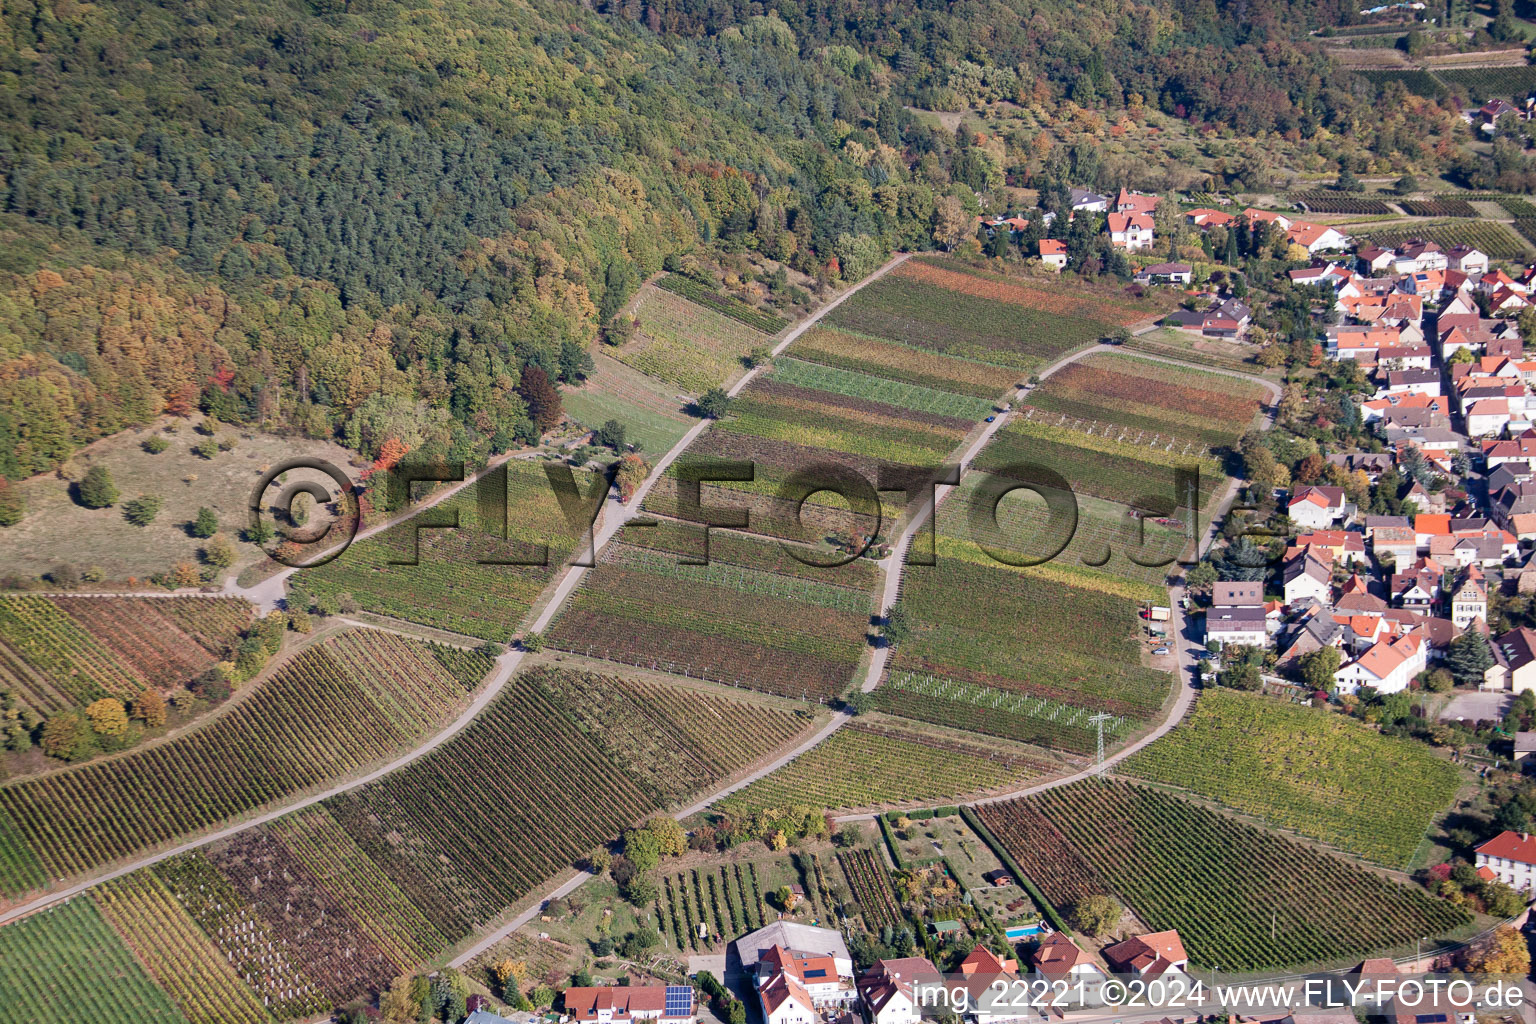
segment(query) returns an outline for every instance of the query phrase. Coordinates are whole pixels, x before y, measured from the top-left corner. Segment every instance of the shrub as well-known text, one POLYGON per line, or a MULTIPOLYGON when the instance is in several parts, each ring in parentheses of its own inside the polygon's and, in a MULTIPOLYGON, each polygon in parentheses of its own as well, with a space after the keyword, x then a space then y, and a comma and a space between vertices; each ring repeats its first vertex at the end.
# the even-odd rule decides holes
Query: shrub
POLYGON ((77 487, 78 502, 86 508, 97 509, 109 507, 117 502, 119 493, 113 482, 109 471, 104 466, 92 466, 77 487))
POLYGON ((190 531, 194 537, 206 539, 212 537, 219 529, 219 523, 217 515, 213 510, 207 507, 200 507, 194 520, 190 527, 190 531))
POLYGON ((146 527, 158 516, 162 506, 162 500, 156 495, 141 495, 124 505, 124 515, 128 522, 140 527, 146 527))
POLYGON ((169 442, 164 438, 158 435, 154 435, 142 442, 141 447, 145 452, 152 454, 160 454, 167 450, 169 446, 169 442))

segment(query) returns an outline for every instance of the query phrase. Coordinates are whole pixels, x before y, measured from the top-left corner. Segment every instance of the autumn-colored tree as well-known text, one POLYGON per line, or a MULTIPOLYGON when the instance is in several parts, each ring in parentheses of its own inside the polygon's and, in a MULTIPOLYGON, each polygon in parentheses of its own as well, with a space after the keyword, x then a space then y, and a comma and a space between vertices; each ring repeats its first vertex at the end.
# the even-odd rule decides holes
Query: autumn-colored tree
POLYGON ((67 760, 74 760, 87 756, 95 748, 91 726, 86 716, 77 711, 70 710, 58 713, 48 718, 43 727, 40 744, 45 754, 67 760))
POLYGON ((1486 944, 1468 958, 1468 969, 1475 973, 1507 973, 1524 977, 1531 972, 1531 959, 1527 943, 1523 936, 1512 927, 1504 926, 1497 929, 1486 944))
POLYGON ((92 729, 100 735, 113 736, 121 736, 126 732, 128 724, 128 716, 123 702, 114 698, 102 698, 87 705, 86 714, 90 720, 92 729))
POLYGON ((396 466, 405 455, 409 453, 410 447, 396 437, 391 436, 385 440, 380 447, 379 452, 368 472, 369 475, 379 472, 386 472, 396 466))
POLYGON ((174 564, 168 574, 168 581, 173 588, 178 588, 196 586, 202 582, 201 571, 195 562, 183 560, 174 564))
POLYGON ((562 415, 561 397, 543 369, 532 365, 523 369, 518 391, 527 405, 529 414, 541 434, 549 432, 560 422, 562 415))
POLYGON ((615 483, 618 488, 621 502, 628 502, 633 496, 648 475, 650 467, 642 457, 634 452, 625 455, 619 460, 615 473, 615 483))
POLYGON ((165 724, 167 716, 167 707, 165 699, 158 689, 148 685, 134 700, 132 706, 132 717, 144 721, 148 727, 159 727, 165 724))
POLYGON ((234 565, 237 558, 237 552, 231 540, 223 534, 214 534, 202 549, 201 554, 205 563, 217 569, 227 569, 234 565))

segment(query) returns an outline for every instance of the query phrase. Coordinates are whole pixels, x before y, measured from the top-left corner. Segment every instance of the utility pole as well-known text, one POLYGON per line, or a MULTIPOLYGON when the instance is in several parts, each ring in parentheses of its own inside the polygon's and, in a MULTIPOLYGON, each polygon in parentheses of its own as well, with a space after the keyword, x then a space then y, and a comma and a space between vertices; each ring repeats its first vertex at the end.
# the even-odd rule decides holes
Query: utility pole
POLYGON ((1102 766, 1104 759, 1104 723, 1113 720, 1114 716, 1101 712, 1090 717, 1088 721, 1097 725, 1097 764, 1102 766))

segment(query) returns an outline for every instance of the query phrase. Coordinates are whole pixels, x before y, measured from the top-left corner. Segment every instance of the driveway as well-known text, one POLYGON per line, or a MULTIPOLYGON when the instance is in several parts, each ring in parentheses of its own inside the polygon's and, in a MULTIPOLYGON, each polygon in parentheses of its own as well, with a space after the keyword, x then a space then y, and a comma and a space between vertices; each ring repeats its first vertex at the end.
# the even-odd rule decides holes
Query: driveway
POLYGON ((1462 720, 1473 722, 1480 720, 1498 720, 1502 718, 1511 700, 1511 694, 1495 691, 1488 692, 1471 691, 1456 694, 1436 716, 1441 720, 1462 720))

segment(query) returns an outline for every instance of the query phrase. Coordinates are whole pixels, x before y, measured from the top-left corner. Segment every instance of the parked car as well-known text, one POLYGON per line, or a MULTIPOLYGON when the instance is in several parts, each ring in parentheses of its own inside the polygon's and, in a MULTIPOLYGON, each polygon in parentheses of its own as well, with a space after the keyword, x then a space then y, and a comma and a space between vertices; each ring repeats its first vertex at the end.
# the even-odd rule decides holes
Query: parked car
POLYGON ((1153 655, 1160 656, 1171 654, 1171 649, 1165 646, 1157 648, 1152 651, 1153 655))
POLYGON ((996 416, 992 415, 986 416, 985 422, 991 423, 995 421, 996 416))

